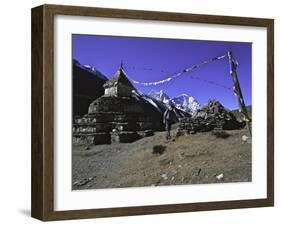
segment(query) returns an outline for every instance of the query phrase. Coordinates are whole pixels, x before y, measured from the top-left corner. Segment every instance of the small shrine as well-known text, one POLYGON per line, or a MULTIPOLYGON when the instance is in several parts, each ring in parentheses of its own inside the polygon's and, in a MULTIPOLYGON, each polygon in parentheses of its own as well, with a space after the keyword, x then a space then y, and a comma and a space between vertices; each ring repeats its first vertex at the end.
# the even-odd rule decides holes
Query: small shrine
POLYGON ((103 86, 105 90, 105 96, 119 96, 128 97, 132 96, 132 91, 135 89, 131 83, 126 76, 126 75, 123 69, 123 65, 122 62, 119 68, 111 80, 108 80, 103 86))
POLYGON ((153 135, 154 131, 161 130, 163 129, 162 116, 160 112, 152 105, 143 99, 135 96, 136 90, 127 77, 122 65, 122 63, 110 81, 109 79, 103 86, 105 90, 104 95, 98 98, 91 103, 88 109, 88 114, 74 119, 73 130, 73 145, 87 145, 108 144, 116 142, 132 142, 146 136, 153 135))

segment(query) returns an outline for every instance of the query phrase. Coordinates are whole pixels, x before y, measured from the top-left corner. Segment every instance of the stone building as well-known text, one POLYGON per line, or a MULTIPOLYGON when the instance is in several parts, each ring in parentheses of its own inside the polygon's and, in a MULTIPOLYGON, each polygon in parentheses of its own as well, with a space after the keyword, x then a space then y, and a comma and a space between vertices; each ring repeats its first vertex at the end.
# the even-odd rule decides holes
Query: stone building
POLYGON ((123 67, 121 63, 120 67, 115 74, 112 79, 107 81, 103 86, 105 90, 105 96, 125 97, 131 97, 132 95, 132 91, 135 89, 131 83, 127 78, 123 69, 123 67))
POLYGON ((153 135, 154 131, 163 129, 162 118, 162 114, 153 106, 145 100, 134 95, 137 91, 128 79, 121 65, 111 80, 108 80, 103 86, 105 90, 104 95, 93 101, 88 108, 88 113, 82 117, 76 118, 74 119, 73 128, 73 145, 108 144, 115 142, 132 142, 145 136, 153 135))

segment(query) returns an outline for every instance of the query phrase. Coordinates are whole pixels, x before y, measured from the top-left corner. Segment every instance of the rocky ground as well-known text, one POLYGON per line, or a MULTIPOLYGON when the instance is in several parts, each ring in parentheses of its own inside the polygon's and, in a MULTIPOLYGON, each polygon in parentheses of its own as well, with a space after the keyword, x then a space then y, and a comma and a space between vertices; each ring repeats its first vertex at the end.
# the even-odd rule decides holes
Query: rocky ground
POLYGON ((251 140, 247 138, 248 134, 246 129, 227 131, 221 134, 214 134, 214 132, 197 133, 197 134, 175 137, 175 130, 173 130, 173 139, 168 142, 165 139, 165 132, 158 132, 153 136, 144 138, 135 142, 128 144, 98 145, 90 147, 87 151, 83 146, 73 146, 73 170, 72 168, 73 189, 110 188, 150 186, 192 184, 214 183, 237 182, 247 182, 251 181, 251 140))

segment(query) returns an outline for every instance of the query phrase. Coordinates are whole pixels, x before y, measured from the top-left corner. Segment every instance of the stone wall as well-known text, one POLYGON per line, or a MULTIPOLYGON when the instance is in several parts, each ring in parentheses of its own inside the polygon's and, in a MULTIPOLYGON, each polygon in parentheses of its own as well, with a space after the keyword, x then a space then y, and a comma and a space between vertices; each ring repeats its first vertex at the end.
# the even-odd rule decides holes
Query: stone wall
POLYGON ((136 99, 132 97, 117 97, 104 95, 90 104, 88 113, 82 117, 75 118, 73 122, 73 145, 85 145, 108 144, 112 142, 132 142, 143 137, 153 135, 153 131, 163 130, 162 118, 162 114, 157 111, 153 106, 148 103, 136 99))
POLYGON ((210 100, 207 104, 201 107, 191 118, 187 118, 181 119, 178 129, 178 135, 186 134, 193 134, 197 132, 204 132, 214 130, 227 130, 238 129, 244 127, 245 125, 244 123, 238 122, 234 115, 231 112, 224 108, 222 104, 215 100, 210 100))

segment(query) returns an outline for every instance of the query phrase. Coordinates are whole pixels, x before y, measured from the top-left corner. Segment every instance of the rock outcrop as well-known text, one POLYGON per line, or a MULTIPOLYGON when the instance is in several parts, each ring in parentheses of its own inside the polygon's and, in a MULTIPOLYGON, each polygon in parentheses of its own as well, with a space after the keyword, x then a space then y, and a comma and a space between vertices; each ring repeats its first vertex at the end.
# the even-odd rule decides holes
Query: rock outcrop
POLYGON ((178 136, 185 133, 189 134, 193 134, 197 132, 204 132, 214 130, 227 130, 238 129, 244 127, 245 125, 244 123, 238 122, 235 116, 229 110, 225 109, 221 103, 215 100, 211 100, 205 105, 204 105, 194 113, 193 117, 189 118, 184 118, 180 120, 178 131, 178 136))

